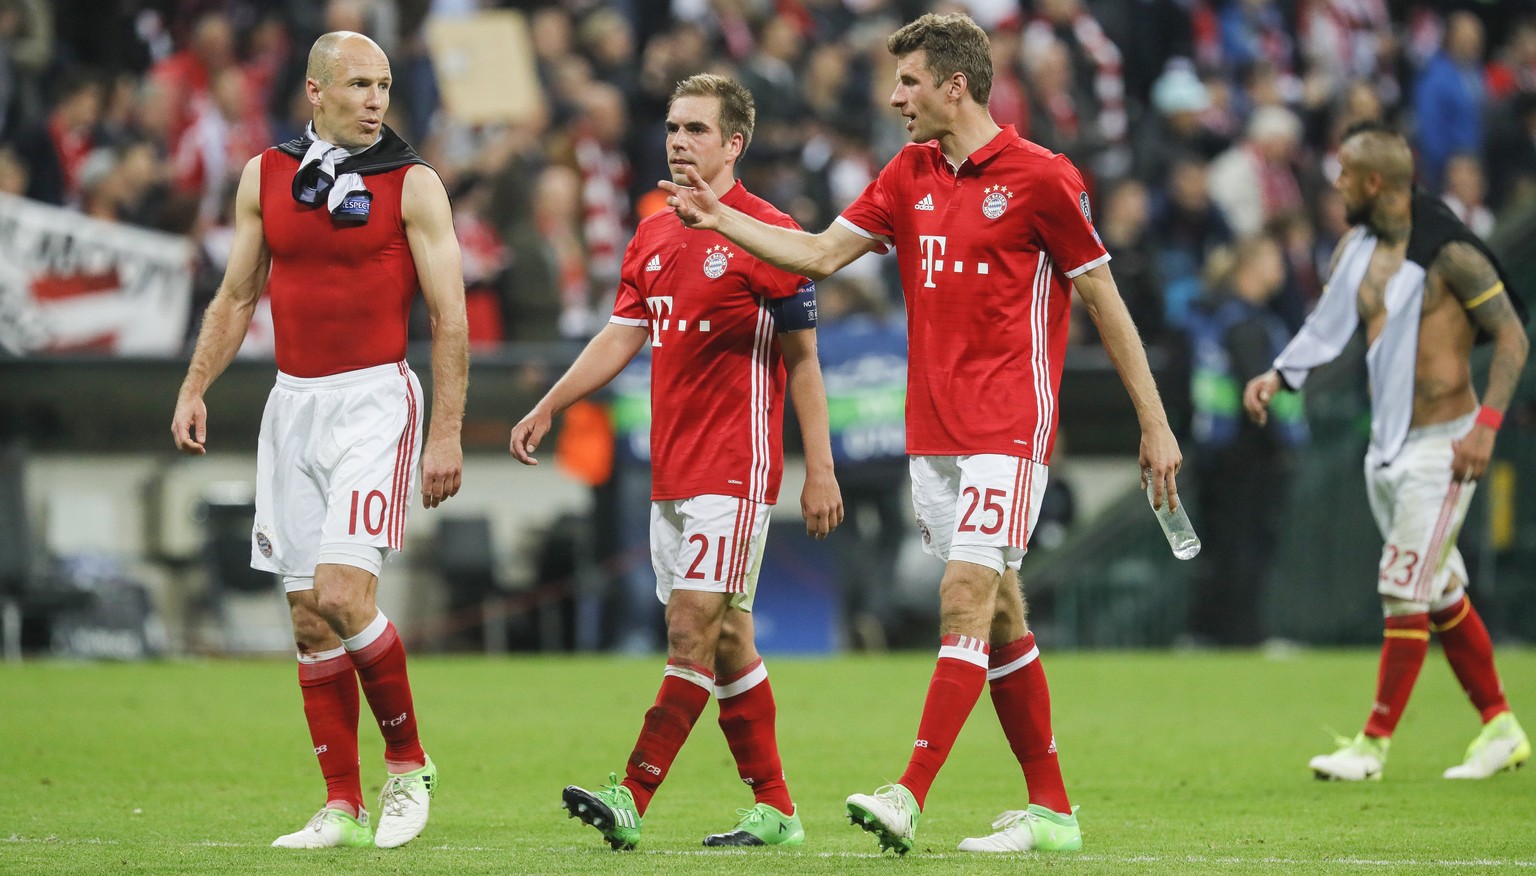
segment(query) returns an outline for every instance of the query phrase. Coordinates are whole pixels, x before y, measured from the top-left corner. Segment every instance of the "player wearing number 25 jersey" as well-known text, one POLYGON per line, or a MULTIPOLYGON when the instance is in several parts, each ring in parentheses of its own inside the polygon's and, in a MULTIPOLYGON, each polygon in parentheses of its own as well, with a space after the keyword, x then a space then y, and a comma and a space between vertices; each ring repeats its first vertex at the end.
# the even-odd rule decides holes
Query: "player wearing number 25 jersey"
MULTIPOLYGON (((511 452, 525 465, 557 413, 607 383, 648 343, 651 355, 651 453, 653 486, 650 543, 658 597, 667 607, 668 661, 654 707, 648 710, 622 779, 596 791, 568 785, 561 798, 569 814, 598 829, 614 849, 629 849, 639 842, 642 817, 712 693, 720 702, 720 722, 742 778, 756 799, 733 830, 705 838, 705 846, 798 845, 805 835, 785 781, 775 735, 776 710, 765 666, 755 650, 751 610, 768 526, 769 508, 777 499, 782 473, 781 423, 787 386, 801 427, 808 476, 800 499, 808 533, 822 538, 843 519, 842 503, 832 468, 825 395, 816 356, 814 283, 762 262, 717 233, 687 228, 671 210, 643 220, 626 252, 613 316, 562 378, 511 433, 511 452)), ((796 227, 788 218, 734 179, 735 163, 750 141, 756 114, 750 93, 732 80, 702 73, 677 84, 666 116, 668 160, 674 180, 691 171, 709 179, 733 207, 776 226, 796 227)))
POLYGON ((867 252, 896 247, 908 317, 907 431, 914 507, 927 551, 947 562, 940 589, 941 645, 908 767, 897 783, 847 799, 850 818, 878 836, 881 848, 910 851, 926 796, 982 689, 990 683, 994 705, 1028 785, 1029 807, 1004 813, 992 836, 968 839, 959 848, 974 851, 1070 850, 1081 847, 1081 834, 1063 786, 1050 720, 1049 695, 1016 576, 1044 491, 1053 444, 1071 290, 1081 295, 1134 402, 1142 426, 1141 467, 1150 473, 1158 501, 1172 495, 1181 459, 1134 327, 1107 268, 1108 256, 1092 227, 1087 190, 1072 163, 996 125, 987 110, 992 72, 987 34, 965 15, 925 15, 898 30, 886 43, 896 62, 897 82, 890 101, 906 119, 911 141, 829 229, 813 235, 764 224, 723 202, 699 174, 664 186, 683 223, 715 231, 772 264, 819 280, 867 252))
POLYGON ((904 283, 908 321, 908 453, 914 455, 1004 454, 1048 464, 1054 439, 1073 278, 1110 260, 1092 225, 1087 191, 1079 172, 1068 159, 1018 137, 1008 125, 956 168, 935 141, 907 145, 836 221, 885 247, 894 244, 904 283))

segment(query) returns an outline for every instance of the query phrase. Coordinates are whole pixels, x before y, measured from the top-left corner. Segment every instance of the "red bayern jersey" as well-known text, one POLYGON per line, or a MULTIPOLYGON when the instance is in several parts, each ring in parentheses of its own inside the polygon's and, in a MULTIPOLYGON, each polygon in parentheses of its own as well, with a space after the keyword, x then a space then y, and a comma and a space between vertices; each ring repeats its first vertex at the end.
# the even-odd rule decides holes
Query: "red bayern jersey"
POLYGON ((324 198, 314 207, 299 204, 292 195, 292 181, 301 161, 273 147, 262 155, 260 197, 263 230, 272 258, 268 284, 274 328, 275 357, 280 371, 296 377, 317 377, 402 361, 405 357, 410 304, 419 287, 414 261, 405 234, 401 210, 401 195, 405 176, 414 165, 363 177, 372 197, 368 221, 358 226, 333 223, 324 198))
MULTIPOLYGON (((625 252, 612 322, 651 329, 651 430, 652 500, 659 501, 717 494, 775 504, 782 476, 782 426, 786 376, 768 300, 793 296, 806 280, 763 263, 716 232, 688 229, 669 208, 642 220, 625 252)), ((719 199, 731 207, 775 226, 798 227, 793 220, 737 183, 719 199)))
POLYGON ((908 315, 907 450, 912 455, 1006 454, 1048 464, 1054 445, 1058 394, 1068 330, 1072 278, 1110 259, 1091 223, 1088 197, 1080 173, 1067 158, 1023 139, 1009 125, 955 169, 935 141, 905 146, 837 221, 858 233, 896 247, 908 315))

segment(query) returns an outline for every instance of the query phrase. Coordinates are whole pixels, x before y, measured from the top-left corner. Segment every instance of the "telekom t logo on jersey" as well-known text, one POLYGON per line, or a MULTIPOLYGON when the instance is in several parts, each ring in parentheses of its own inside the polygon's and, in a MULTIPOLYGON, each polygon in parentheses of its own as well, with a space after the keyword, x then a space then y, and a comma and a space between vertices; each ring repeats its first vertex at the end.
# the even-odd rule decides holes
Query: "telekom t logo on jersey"
MULTIPOLYGON (((950 271, 957 274, 965 272, 965 262, 957 260, 949 263, 943 258, 947 247, 947 236, 920 235, 918 239, 923 254, 921 267, 925 274, 924 288, 937 288, 932 278, 936 272, 941 273, 946 270, 946 264, 951 265, 950 271)), ((979 261, 975 265, 975 274, 986 275, 990 272, 988 263, 979 261)))
MULTIPOLYGON (((662 346, 661 333, 675 328, 679 331, 686 331, 690 322, 686 319, 672 319, 673 296, 653 296, 646 298, 646 305, 650 315, 650 322, 653 348, 662 346)), ((710 332, 710 320, 698 320, 695 324, 697 330, 701 332, 710 332)))

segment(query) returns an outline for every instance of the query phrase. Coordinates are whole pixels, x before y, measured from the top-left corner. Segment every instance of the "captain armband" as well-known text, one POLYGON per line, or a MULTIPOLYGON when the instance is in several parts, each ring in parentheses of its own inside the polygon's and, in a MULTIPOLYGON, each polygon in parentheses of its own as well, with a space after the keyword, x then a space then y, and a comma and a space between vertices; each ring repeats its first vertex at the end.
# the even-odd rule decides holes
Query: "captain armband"
POLYGON ((814 281, 806 280, 797 287, 795 294, 787 297, 769 300, 768 306, 775 323, 776 331, 781 334, 815 328, 817 320, 816 288, 814 281))
POLYGON ((1493 299, 1505 290, 1504 282, 1498 281, 1486 290, 1474 298, 1464 303, 1463 307, 1467 310, 1471 310, 1493 299))

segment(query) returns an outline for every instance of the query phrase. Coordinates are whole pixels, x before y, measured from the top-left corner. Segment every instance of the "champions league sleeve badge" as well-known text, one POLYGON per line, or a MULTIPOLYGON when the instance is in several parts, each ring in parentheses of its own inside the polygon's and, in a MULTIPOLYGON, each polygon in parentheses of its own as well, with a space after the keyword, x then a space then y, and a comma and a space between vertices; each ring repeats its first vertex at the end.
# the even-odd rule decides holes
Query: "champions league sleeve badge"
POLYGON ((362 225, 367 223, 370 214, 372 193, 366 190, 361 190, 348 193, 335 208, 331 210, 331 215, 334 222, 341 225, 362 225))

